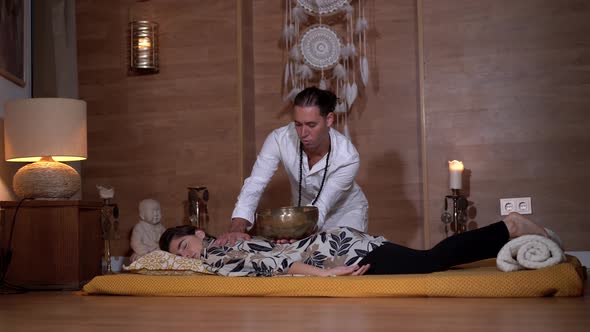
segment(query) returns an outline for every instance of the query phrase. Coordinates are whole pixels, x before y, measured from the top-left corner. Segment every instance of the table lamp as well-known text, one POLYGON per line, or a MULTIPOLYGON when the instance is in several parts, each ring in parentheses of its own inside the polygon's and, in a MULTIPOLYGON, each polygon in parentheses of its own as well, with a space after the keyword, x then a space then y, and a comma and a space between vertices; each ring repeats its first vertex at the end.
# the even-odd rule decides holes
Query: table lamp
POLYGON ((81 183, 80 176, 74 168, 59 161, 78 161, 87 159, 87 127, 86 102, 81 100, 60 98, 33 98, 10 101, 5 104, 4 131, 5 157, 6 161, 17 162, 33 162, 19 169, 13 179, 13 188, 18 197, 24 198, 47 199, 67 199, 71 197, 80 189, 81 183))

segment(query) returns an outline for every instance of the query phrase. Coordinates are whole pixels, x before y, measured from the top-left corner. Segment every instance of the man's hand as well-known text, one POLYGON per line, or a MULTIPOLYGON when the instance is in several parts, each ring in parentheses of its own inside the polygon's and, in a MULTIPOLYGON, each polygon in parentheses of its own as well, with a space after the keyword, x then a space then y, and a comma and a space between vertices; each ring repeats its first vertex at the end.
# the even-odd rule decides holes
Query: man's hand
POLYGON ((229 231, 220 235, 213 244, 213 246, 223 246, 227 245, 232 246, 237 242, 241 240, 249 240, 252 238, 247 234, 245 233, 247 227, 250 223, 246 219, 240 218, 233 218, 229 231))

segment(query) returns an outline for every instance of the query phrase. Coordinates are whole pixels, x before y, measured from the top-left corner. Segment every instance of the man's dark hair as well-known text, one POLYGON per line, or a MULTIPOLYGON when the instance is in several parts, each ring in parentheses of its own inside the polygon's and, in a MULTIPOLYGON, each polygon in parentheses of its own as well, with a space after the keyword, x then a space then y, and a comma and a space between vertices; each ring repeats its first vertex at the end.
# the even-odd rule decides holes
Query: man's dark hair
POLYGON ((320 89, 316 87, 308 87, 297 94, 294 100, 294 106, 304 107, 315 106, 319 108, 321 117, 326 117, 330 112, 334 112, 337 102, 337 98, 335 94, 330 91, 320 89))

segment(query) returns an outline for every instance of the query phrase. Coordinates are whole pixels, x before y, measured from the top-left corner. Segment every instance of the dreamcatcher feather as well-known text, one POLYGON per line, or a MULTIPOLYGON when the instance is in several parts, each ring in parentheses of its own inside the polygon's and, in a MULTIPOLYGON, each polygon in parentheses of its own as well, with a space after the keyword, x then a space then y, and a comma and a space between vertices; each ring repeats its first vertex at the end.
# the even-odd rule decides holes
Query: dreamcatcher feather
POLYGON ((290 76, 290 61, 288 61, 285 65, 284 76, 284 80, 283 85, 286 86, 287 86, 290 76))
POLYGON ((298 44, 296 44, 292 46, 290 51, 289 53, 289 59, 297 63, 301 61, 301 55, 298 44))
POLYGON ((292 14, 293 20, 294 22, 299 25, 307 21, 307 15, 302 7, 298 6, 297 6, 292 10, 292 14))
POLYGON ((295 36, 295 26, 294 24, 290 24, 286 26, 285 25, 283 32, 283 38, 289 43, 291 43, 293 40, 295 36))
POLYGON ((313 74, 314 76, 312 69, 306 64, 299 64, 296 71, 300 78, 305 81, 310 79, 313 78, 313 74))
POLYGON ((341 9, 345 16, 347 20, 348 20, 352 19, 353 11, 354 13, 354 8, 348 3, 347 3, 343 5, 342 9, 341 9))
POLYGON ((326 90, 330 89, 329 88, 329 84, 325 77, 324 78, 324 74, 322 71, 322 78, 320 80, 318 85, 319 89, 326 90))
POLYGON ((333 69, 333 77, 339 80, 344 80, 346 77, 346 70, 342 64, 338 63, 333 69))
POLYGON ((292 88, 286 96, 285 95, 284 101, 293 102, 297 94, 303 90, 303 89, 299 87, 296 87, 292 88))
POLYGON ((358 36, 358 43, 360 48, 359 65, 359 71, 361 76, 362 84, 366 87, 368 82, 369 76, 369 69, 367 57, 366 44, 366 38, 368 27, 368 23, 365 17, 365 10, 362 4, 362 0, 359 0, 359 15, 357 19, 355 30, 358 36))

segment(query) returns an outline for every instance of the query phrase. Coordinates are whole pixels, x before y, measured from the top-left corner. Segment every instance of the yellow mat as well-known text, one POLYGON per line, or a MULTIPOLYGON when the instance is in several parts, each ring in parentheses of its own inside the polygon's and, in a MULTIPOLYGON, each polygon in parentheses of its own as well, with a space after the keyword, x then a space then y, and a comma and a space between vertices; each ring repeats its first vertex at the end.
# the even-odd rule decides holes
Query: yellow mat
POLYGON ((87 294, 127 295, 144 296, 271 296, 294 297, 298 296, 315 297, 530 297, 553 296, 583 296, 585 270, 575 257, 568 256, 567 262, 543 269, 512 272, 500 272, 495 267, 495 259, 485 260, 447 271, 428 274, 400 275, 372 275, 353 277, 310 277, 292 276, 270 277, 227 277, 207 275, 171 276, 153 276, 133 274, 124 274, 97 276, 83 287, 83 291, 87 294))

